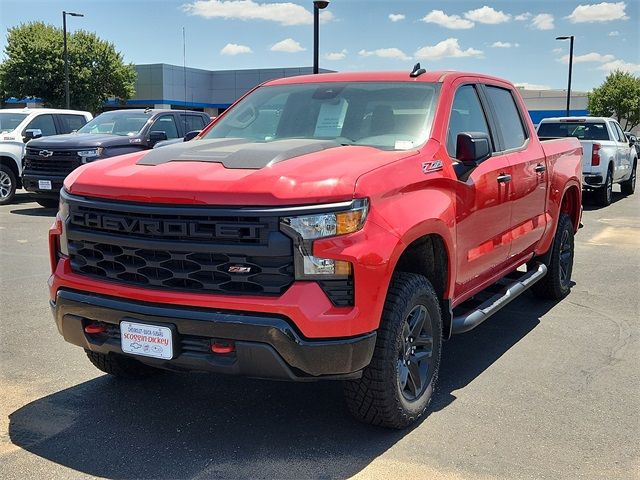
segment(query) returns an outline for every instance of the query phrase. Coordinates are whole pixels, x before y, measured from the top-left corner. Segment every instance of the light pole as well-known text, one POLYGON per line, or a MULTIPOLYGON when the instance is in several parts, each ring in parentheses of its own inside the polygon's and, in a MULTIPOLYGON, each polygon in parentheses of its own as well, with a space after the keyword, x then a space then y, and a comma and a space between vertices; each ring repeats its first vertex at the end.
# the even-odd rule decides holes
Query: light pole
POLYGON ((574 40, 574 36, 572 35, 570 36, 564 36, 556 37, 556 40, 570 40, 569 68, 568 83, 567 95, 566 110, 566 116, 570 116, 570 103, 571 91, 572 69, 573 58, 574 40))
POLYGON ((313 3, 314 5, 314 48, 313 71, 314 75, 319 73, 319 11, 326 8, 330 2, 328 1, 315 0, 313 3))
POLYGON ((63 11, 63 44, 65 72, 65 100, 66 108, 69 109, 70 107, 69 78, 68 56, 67 43, 66 16, 83 17, 84 14, 63 11))

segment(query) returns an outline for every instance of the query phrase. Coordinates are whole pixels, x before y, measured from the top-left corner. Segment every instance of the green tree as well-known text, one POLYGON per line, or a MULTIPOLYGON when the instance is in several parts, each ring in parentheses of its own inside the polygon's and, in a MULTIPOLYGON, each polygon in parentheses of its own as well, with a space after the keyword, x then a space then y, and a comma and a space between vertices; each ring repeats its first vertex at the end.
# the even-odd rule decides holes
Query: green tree
POLYGON ((628 131, 640 124, 640 77, 618 70, 609 74, 602 85, 594 89, 588 96, 588 109, 591 115, 598 116, 612 116, 618 119, 625 131, 628 131))
MULTIPOLYGON (((57 107, 65 107, 64 78, 63 35, 62 29, 39 22, 31 22, 8 29, 4 60, 0 65, 0 93, 6 96, 22 98, 28 96, 43 97, 46 106, 57 107)), ((133 64, 125 64, 121 53, 117 52, 113 44, 103 40, 93 33, 79 30, 73 33, 67 33, 71 107, 97 112, 108 98, 113 97, 123 100, 131 98, 135 94, 134 86, 136 74, 133 64)))

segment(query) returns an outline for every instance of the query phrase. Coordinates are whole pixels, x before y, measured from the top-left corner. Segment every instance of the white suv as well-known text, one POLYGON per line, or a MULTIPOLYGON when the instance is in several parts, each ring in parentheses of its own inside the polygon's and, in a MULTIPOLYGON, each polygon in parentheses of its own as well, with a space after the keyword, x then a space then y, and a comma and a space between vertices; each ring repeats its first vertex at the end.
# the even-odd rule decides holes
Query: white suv
POLYGON ((543 119, 538 127, 538 135, 541 140, 572 136, 579 139, 583 147, 582 167, 583 177, 583 188, 596 191, 598 203, 603 206, 610 205, 612 197, 612 188, 614 183, 620 183, 622 194, 629 195, 634 194, 638 155, 633 142, 628 140, 617 121, 611 118, 599 117, 560 117, 543 119))
POLYGON ((21 187, 22 161, 25 149, 25 145, 30 139, 53 135, 69 133, 80 128, 93 118, 89 112, 71 110, 40 108, 33 109, 26 108, 22 109, 0 109, 0 205, 10 203, 14 197, 16 189, 21 187))

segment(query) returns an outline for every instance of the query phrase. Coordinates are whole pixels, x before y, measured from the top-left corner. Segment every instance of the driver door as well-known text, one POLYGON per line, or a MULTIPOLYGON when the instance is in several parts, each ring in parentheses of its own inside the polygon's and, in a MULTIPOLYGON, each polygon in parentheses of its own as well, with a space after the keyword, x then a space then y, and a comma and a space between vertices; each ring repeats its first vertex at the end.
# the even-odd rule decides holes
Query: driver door
POLYGON ((487 110, 481 101, 476 85, 465 84, 459 87, 456 91, 450 114, 447 138, 447 151, 453 162, 456 163, 456 143, 458 132, 485 132, 493 139, 492 156, 482 162, 469 173, 461 176, 456 183, 456 208, 457 276, 455 290, 455 296, 459 298, 475 289, 506 265, 510 248, 509 234, 511 219, 511 205, 509 201, 510 187, 510 177, 513 173, 507 156, 496 151, 496 143, 489 126, 487 110))

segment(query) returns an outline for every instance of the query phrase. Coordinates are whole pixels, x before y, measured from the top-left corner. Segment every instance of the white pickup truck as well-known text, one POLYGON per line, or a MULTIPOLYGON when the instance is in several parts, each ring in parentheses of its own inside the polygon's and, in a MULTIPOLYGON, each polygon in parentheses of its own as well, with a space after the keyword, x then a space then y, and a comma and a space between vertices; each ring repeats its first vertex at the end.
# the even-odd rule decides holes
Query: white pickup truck
POLYGON ((583 148, 582 168, 583 176, 583 188, 596 191, 598 203, 602 206, 611 204, 613 183, 620 183, 622 194, 629 195, 634 194, 638 155, 633 141, 628 141, 616 119, 601 117, 559 117, 543 119, 538 126, 538 135, 542 140, 572 136, 579 139, 583 148))
POLYGON ((0 205, 7 204, 13 200, 16 189, 21 187, 22 164, 25 148, 25 143, 31 139, 60 134, 70 133, 80 128, 93 118, 90 112, 83 111, 43 108, 0 109, 0 205))

